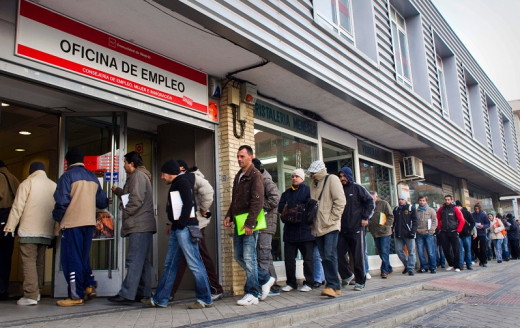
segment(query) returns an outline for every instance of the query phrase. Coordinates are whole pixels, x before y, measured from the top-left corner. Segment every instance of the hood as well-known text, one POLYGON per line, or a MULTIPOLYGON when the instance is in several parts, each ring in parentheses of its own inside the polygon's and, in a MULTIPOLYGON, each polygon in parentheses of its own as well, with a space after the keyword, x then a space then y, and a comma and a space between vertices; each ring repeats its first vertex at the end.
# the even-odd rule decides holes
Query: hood
POLYGON ((314 174, 314 180, 319 181, 323 180, 327 174, 327 169, 325 168, 323 169, 318 172, 314 174))
POLYGON ((344 173, 350 184, 351 183, 353 182, 353 177, 352 170, 348 167, 342 167, 340 171, 340 172, 344 173))
POLYGON ((270 174, 267 170, 263 169, 262 172, 261 172, 264 179, 265 180, 272 180, 272 176, 270 174))
POLYGON ((152 182, 152 178, 151 173, 144 167, 146 166, 140 166, 135 169, 139 171, 140 171, 146 174, 146 175, 150 181, 151 182, 152 182))
POLYGON ((193 171, 192 172, 192 173, 200 178, 203 178, 204 180, 205 176, 204 175, 200 170, 196 169, 193 171))

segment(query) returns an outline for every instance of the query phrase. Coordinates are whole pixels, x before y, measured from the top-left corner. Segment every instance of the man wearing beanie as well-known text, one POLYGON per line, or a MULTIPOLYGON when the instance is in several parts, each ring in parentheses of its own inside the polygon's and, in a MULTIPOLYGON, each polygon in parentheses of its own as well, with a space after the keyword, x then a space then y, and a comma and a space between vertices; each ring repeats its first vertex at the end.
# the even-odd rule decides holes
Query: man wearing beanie
POLYGON ((400 204, 393 209, 394 223, 395 249, 398 256, 404 266, 403 274, 409 273, 408 275, 413 276, 416 262, 415 253, 415 239, 418 225, 418 221, 415 208, 412 204, 407 204, 408 195, 404 191, 399 195, 398 204, 400 204), (404 250, 405 244, 408 251, 408 257, 404 250))
POLYGON ((40 298, 40 292, 43 287, 45 252, 54 238, 57 224, 52 218, 52 211, 55 203, 53 197, 57 184, 47 178, 44 165, 40 162, 33 162, 30 166, 29 177, 20 184, 6 225, 3 231, 12 235, 18 225, 18 241, 24 277, 23 285, 24 296, 17 301, 17 305, 37 305, 40 298))
POLYGON ((444 205, 440 207, 437 212, 438 226, 437 228, 439 231, 438 237, 449 266, 445 269, 449 271, 455 268, 455 272, 460 272, 460 244, 458 235, 462 230, 465 223, 464 218, 462 214, 453 201, 453 197, 447 194, 444 198, 444 205))
POLYGON ((313 251, 315 242, 315 238, 311 232, 311 227, 303 222, 302 217, 305 206, 310 198, 310 188, 304 183, 305 175, 303 169, 295 169, 291 175, 292 185, 282 195, 278 207, 278 212, 281 213, 281 219, 284 224, 283 236, 285 265, 287 280, 287 284, 281 289, 285 292, 289 292, 297 288, 296 269, 296 263, 295 259, 299 250, 302 255, 303 261, 304 282, 299 291, 304 292, 311 291, 314 283, 314 260, 313 251))
POLYGON ((225 218, 224 223, 224 227, 231 227, 233 221, 237 227, 235 216, 247 213, 247 217, 243 226, 242 225, 243 234, 238 235, 238 228, 234 229, 233 240, 234 253, 235 259, 246 272, 246 282, 244 288, 245 294, 243 298, 237 301, 237 305, 246 306, 258 304, 259 299, 264 300, 269 294, 271 286, 275 283, 275 278, 269 276, 257 263, 257 253, 256 248, 258 237, 258 231, 254 231, 257 224, 257 219, 264 205, 264 189, 263 178, 260 172, 256 169, 252 163, 253 157, 253 149, 248 145, 243 145, 239 147, 237 154, 237 160, 241 169, 236 174, 233 182, 232 197, 231 203, 225 218), (260 293, 259 286, 261 286, 261 296, 260 293))
MULTIPOLYGON (((257 170, 259 170, 262 175, 264 184, 264 203, 263 208, 265 213, 267 228, 259 231, 257 245, 258 265, 272 277, 277 278, 276 272, 274 267, 272 255, 272 238, 277 229, 278 213, 277 209, 280 199, 280 195, 277 187, 268 171, 262 168, 260 160, 256 158, 253 158, 253 164, 257 170)), ((273 292, 279 292, 279 287, 275 285, 271 288, 273 292)))
MULTIPOLYGON (((10 173, 5 164, 1 159, 0 162, 0 227, 3 228, 7 221, 19 184, 20 184, 18 180, 14 175, 10 173)), ((11 270, 12 255, 14 247, 14 238, 11 233, 6 235, 0 234, 0 300, 8 300, 8 292, 9 278, 11 270)))
POLYGON ((478 255, 479 261, 479 266, 487 267, 487 231, 490 227, 490 222, 486 213, 482 210, 481 205, 478 203, 474 205, 474 211, 472 214, 477 232, 477 236, 473 242, 472 246, 474 253, 478 255))
POLYGON ((59 222, 61 231, 61 263, 68 286, 68 299, 56 301, 58 306, 74 306, 83 305, 88 298, 95 296, 97 284, 92 274, 89 256, 93 233, 96 223, 96 208, 103 209, 108 206, 108 200, 106 194, 102 189, 96 176, 84 167, 83 160, 83 153, 77 148, 71 148, 64 157, 67 161, 68 168, 58 181, 56 190, 54 194, 55 206, 52 214, 55 221, 59 222))
POLYGON ((472 238, 472 233, 475 226, 475 222, 470 212, 464 207, 462 205, 461 201, 457 200, 455 203, 457 208, 460 210, 463 216, 465 223, 462 230, 459 234, 460 248, 459 252, 460 254, 459 258, 460 262, 460 269, 462 270, 464 266, 465 261, 467 270, 473 270, 472 265, 472 256, 471 252, 472 238))
POLYGON ((199 230, 198 221, 195 214, 197 208, 193 191, 196 177, 192 174, 181 174, 180 167, 177 161, 170 160, 163 164, 161 168, 161 179, 165 182, 170 185, 169 191, 167 197, 167 202, 166 211, 169 222, 167 232, 169 236, 168 250, 166 255, 164 272, 157 286, 156 292, 151 298, 142 300, 143 303, 149 306, 165 308, 168 304, 168 302, 177 273, 180 260, 184 256, 188 265, 192 272, 195 280, 196 301, 188 306, 189 309, 201 309, 212 306, 212 299, 206 271, 199 252, 199 244, 195 234, 199 230), (171 203, 177 191, 182 202, 182 207, 180 213, 174 213, 173 208, 176 204, 171 203))

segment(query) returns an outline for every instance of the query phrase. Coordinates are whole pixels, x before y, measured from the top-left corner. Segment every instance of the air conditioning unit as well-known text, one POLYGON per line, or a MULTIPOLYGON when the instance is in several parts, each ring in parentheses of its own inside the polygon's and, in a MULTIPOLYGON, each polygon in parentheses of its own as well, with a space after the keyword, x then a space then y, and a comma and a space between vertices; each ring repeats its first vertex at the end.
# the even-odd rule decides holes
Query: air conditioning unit
POLYGON ((407 179, 416 179, 414 178, 424 179, 424 173, 422 160, 418 158, 413 156, 408 156, 410 157, 404 157, 403 159, 404 177, 407 179))

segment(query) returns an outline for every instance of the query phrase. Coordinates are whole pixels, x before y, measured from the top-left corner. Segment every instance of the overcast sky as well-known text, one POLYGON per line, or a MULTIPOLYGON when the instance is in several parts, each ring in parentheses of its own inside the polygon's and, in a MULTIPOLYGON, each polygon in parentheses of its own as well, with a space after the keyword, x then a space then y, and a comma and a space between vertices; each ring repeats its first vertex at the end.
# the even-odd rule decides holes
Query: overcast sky
POLYGON ((508 101, 520 99, 520 0, 432 0, 435 5, 475 59, 508 101))

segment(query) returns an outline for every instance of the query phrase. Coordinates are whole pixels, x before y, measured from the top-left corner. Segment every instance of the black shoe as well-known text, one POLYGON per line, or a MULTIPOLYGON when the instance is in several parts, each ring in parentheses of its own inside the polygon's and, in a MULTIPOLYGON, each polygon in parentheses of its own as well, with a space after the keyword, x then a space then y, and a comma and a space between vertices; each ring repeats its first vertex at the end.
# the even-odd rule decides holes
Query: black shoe
POLYGON ((4 293, 0 293, 0 301, 5 301, 10 299, 8 293, 9 292, 2 292, 4 293))
POLYGON ((406 266, 402 272, 402 274, 407 274, 408 272, 408 268, 407 270, 406 266))
POLYGON ((414 272, 415 271, 411 270, 409 271, 408 272, 409 277, 410 276, 414 276, 414 272))
POLYGON ((473 268, 471 266, 467 266, 467 270, 473 270, 473 268))
POLYGON ((497 260, 497 263, 502 263, 502 260, 497 260))
POLYGON ((322 283, 318 282, 314 282, 312 286, 313 288, 317 288, 321 287, 322 283))
POLYGON ((134 302, 134 300, 127 299, 119 295, 115 295, 117 296, 110 297, 109 296, 108 301, 115 303, 119 305, 132 305, 134 302))
POLYGON ((436 270, 435 269, 431 269, 430 272, 432 274, 436 274, 436 270))
POLYGON ((428 271, 424 269, 419 269, 421 270, 417 270, 417 273, 425 273, 428 271))
POLYGON ((510 261, 510 258, 506 258, 505 260, 506 262, 510 261))
POLYGON ((137 302, 141 302, 141 300, 149 298, 149 297, 142 296, 138 295, 139 296, 136 296, 134 301, 137 302))

